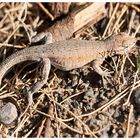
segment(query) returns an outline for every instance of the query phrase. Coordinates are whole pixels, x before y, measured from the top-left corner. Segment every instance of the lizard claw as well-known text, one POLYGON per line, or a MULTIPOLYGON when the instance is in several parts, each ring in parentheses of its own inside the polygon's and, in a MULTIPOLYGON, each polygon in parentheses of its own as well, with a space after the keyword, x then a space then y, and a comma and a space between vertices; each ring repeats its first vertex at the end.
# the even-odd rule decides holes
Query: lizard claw
POLYGON ((105 83, 108 81, 110 84, 110 79, 111 75, 113 72, 114 71, 110 71, 106 69, 106 70, 103 71, 101 75, 102 76, 103 84, 106 85, 105 83))
POLYGON ((105 69, 102 73, 102 77, 111 77, 111 75, 113 72, 114 71, 110 71, 106 69, 106 71, 105 69))

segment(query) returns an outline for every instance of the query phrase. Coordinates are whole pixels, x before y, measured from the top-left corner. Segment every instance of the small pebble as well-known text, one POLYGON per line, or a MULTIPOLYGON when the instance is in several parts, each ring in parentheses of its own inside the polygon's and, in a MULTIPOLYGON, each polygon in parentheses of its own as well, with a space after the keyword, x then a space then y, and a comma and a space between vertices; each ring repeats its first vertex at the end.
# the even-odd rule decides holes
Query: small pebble
POLYGON ((18 115, 16 106, 12 103, 9 102, 4 105, 0 106, 0 122, 6 125, 10 124, 11 123, 16 119, 18 115))
POLYGON ((94 93, 92 88, 90 88, 86 93, 85 91, 85 96, 84 97, 94 98, 94 93))

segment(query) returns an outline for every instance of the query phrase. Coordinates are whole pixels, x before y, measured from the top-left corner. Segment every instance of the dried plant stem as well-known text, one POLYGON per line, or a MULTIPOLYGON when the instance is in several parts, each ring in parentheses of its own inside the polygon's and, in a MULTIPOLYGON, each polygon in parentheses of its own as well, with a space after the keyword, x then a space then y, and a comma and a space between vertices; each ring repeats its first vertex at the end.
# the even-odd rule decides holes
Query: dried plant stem
POLYGON ((120 4, 118 3, 117 3, 113 13, 110 19, 104 32, 102 38, 104 38, 111 23, 115 15, 120 4))
POLYGON ((129 136, 130 128, 130 123, 133 111, 133 107, 134 109, 133 105, 130 105, 130 109, 128 119, 127 125, 126 138, 130 137, 129 136))

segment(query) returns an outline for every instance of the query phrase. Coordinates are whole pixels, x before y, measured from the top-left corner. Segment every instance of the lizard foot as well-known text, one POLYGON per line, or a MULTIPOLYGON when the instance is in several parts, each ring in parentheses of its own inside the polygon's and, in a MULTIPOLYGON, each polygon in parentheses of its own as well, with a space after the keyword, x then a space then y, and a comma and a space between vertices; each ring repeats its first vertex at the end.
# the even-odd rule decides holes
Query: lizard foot
POLYGON ((102 76, 103 84, 103 85, 107 85, 104 83, 109 82, 110 84, 111 80, 110 82, 111 75, 113 72, 114 71, 110 71, 106 69, 107 70, 102 71, 101 76, 102 76))
POLYGON ((33 95, 31 91, 31 88, 30 87, 26 87, 23 89, 23 93, 27 95, 28 105, 30 106, 34 103, 33 100, 33 95))
POLYGON ((101 75, 103 76, 101 77, 108 78, 106 77, 111 77, 111 75, 113 72, 114 71, 110 71, 107 69, 103 71, 102 71, 101 75))
POLYGON ((97 72, 102 78, 104 86, 107 80, 108 82, 111 80, 109 80, 111 76, 112 75, 110 74, 114 72, 111 72, 110 71, 102 66, 100 65, 102 64, 104 59, 103 58, 99 58, 101 59, 98 59, 94 61, 91 63, 93 68, 94 68, 95 72, 97 72))

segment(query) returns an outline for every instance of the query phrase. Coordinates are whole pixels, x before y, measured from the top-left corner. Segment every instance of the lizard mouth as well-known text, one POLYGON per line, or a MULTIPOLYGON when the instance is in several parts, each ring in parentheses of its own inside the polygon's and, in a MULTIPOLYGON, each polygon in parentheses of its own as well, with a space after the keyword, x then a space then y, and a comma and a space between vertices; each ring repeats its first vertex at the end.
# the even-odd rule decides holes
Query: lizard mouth
POLYGON ((131 46, 127 47, 121 47, 119 51, 116 53, 120 54, 124 54, 127 53, 128 54, 132 53, 134 47, 135 49, 136 46, 134 42, 131 46))
POLYGON ((127 53, 128 54, 132 53, 134 48, 136 47, 135 43, 134 42, 131 46, 127 47, 119 47, 119 49, 115 52, 118 54, 123 54, 127 53))
POLYGON ((132 45, 124 49, 125 54, 126 53, 130 53, 133 52, 133 48, 136 48, 136 44, 134 42, 132 45))

